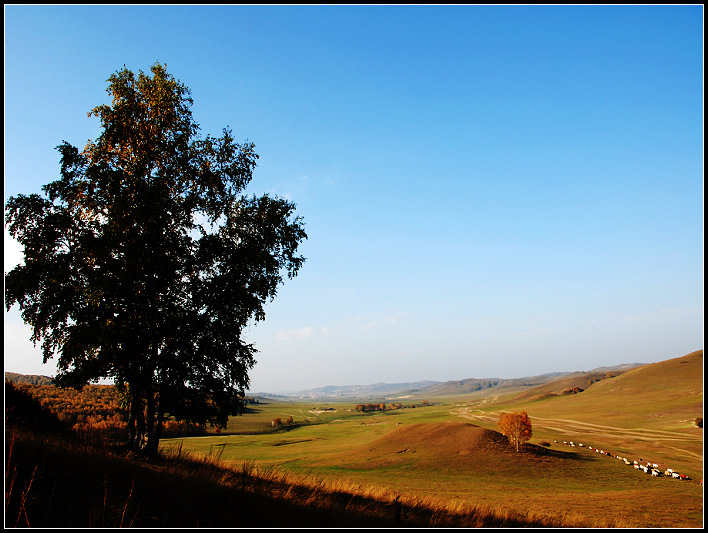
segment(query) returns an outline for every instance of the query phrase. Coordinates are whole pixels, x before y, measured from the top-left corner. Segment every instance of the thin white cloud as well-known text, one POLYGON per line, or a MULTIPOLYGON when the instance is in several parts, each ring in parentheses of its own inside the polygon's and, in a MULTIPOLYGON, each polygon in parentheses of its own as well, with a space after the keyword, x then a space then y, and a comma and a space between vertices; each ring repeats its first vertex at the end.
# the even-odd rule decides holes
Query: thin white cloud
POLYGON ((302 340, 310 338, 314 332, 314 328, 311 326, 307 326, 309 327, 291 329, 278 331, 276 334, 276 339, 279 341, 283 341, 302 340))
POLYGON ((318 327, 309 326, 300 328, 293 328, 280 330, 276 332, 275 337, 276 341, 284 342, 304 340, 316 337, 331 337, 341 335, 354 334, 390 326, 396 324, 404 317, 410 314, 409 312, 392 312, 386 313, 358 314, 334 324, 325 325, 318 327))

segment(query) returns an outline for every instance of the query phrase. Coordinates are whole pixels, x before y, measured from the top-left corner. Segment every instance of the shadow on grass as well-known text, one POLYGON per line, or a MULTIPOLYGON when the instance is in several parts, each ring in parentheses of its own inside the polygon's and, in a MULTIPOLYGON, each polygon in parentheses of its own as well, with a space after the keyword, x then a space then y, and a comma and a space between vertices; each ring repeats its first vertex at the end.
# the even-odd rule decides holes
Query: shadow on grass
POLYGON ((390 527, 396 525, 414 527, 594 527, 574 519, 501 510, 470 508, 451 510, 445 506, 383 492, 374 494, 333 488, 318 480, 303 482, 297 479, 255 472, 253 467, 246 464, 240 469, 226 467, 214 461, 194 459, 181 453, 162 455, 149 460, 99 440, 84 440, 75 435, 49 431, 41 412, 34 418, 18 416, 26 410, 18 408, 13 416, 6 403, 5 443, 6 457, 5 527, 62 527, 66 528, 97 527, 299 527, 390 527))
POLYGON ((558 450, 531 444, 527 444, 523 453, 531 454, 540 457, 559 458, 557 459, 571 460, 581 462, 592 462, 595 458, 591 455, 577 451, 558 450))

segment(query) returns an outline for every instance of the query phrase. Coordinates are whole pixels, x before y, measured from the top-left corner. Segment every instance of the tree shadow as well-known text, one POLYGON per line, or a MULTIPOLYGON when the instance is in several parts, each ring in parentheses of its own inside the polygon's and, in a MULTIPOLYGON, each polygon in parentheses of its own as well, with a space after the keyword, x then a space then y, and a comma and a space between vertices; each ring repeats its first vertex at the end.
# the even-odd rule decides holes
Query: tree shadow
POLYGON ((573 450, 562 450, 554 449, 533 444, 526 444, 524 447, 524 453, 528 453, 540 457, 546 457, 585 462, 591 462, 594 458, 594 456, 573 450))

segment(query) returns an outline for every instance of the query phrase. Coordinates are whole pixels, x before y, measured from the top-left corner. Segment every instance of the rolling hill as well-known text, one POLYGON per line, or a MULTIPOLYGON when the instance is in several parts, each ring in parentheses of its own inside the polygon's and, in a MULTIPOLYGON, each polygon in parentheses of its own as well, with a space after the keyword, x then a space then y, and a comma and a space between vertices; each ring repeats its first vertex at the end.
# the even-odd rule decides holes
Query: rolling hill
MULTIPOLYGON (((420 389, 422 398, 435 396, 425 394, 425 388, 441 391, 438 399, 425 408, 358 413, 346 401, 336 402, 338 408, 319 413, 311 411, 311 397, 301 402, 267 402, 232 423, 241 424, 267 423, 272 417, 287 414, 318 421, 282 430, 271 430, 179 439, 179 450, 218 449, 220 461, 246 465, 245 459, 293 473, 321 476, 336 486, 344 480, 352 486, 446 502, 467 502, 490 509, 523 509, 549 516, 581 517, 584 521, 603 516, 615 520, 613 527, 693 527, 702 523, 702 498, 703 450, 702 429, 696 426, 695 418, 702 415, 703 391, 703 354, 700 350, 684 356, 630 368, 603 368, 596 371, 546 375, 515 380, 462 380, 441 388, 439 382, 420 389), (515 453, 496 427, 500 411, 527 410, 534 426, 532 439, 522 454, 515 453), (652 478, 610 457, 595 453, 588 444, 634 459, 648 459, 691 476, 691 482, 652 478), (563 445, 564 439, 587 443, 582 449, 563 445), (473 392, 444 396, 451 390, 458 391, 469 386, 473 392), (573 386, 584 391, 573 394, 562 393, 573 386)), ((192 489, 181 489, 186 503, 179 503, 179 511, 191 510, 203 526, 202 517, 218 520, 206 511, 209 498, 195 507, 189 499, 192 489)), ((105 474, 89 482, 98 502, 88 509, 101 508, 105 474)), ((156 509, 139 501, 144 516, 173 516, 174 510, 156 509)), ((52 481, 45 486, 46 501, 54 502, 52 481)), ((64 465, 66 460, 41 460, 41 465, 64 465)), ((43 502, 37 519, 44 517, 47 505, 43 502)), ((228 515, 219 524, 241 519, 228 515)), ((111 490, 115 485, 115 474, 111 474, 111 490)), ((27 480, 36 463, 30 463, 27 480)), ((132 488, 127 478, 125 494, 132 488)), ((320 490, 312 502, 323 498, 320 490)), ((84 479, 77 486, 89 485, 84 479)), ((385 383, 373 387, 386 389, 385 383)), ((154 491, 146 491, 148 500, 154 491)), ((348 507, 352 495, 343 504, 348 507)))
POLYGON ((642 363, 633 363, 601 368, 589 371, 567 372, 553 372, 535 376, 516 378, 470 378, 441 382, 426 380, 410 383, 379 383, 368 385, 332 385, 310 389, 287 395, 270 395, 266 393, 258 393, 258 395, 283 398, 287 397, 303 399, 307 398, 328 400, 391 400, 411 397, 418 398, 446 397, 475 394, 479 395, 503 393, 526 390, 549 384, 549 391, 565 388, 560 380, 569 379, 585 384, 590 380, 597 381, 604 378, 609 374, 617 375, 629 369, 639 367, 642 363))
POLYGON ((597 373, 584 376, 572 376, 547 385, 536 387, 507 400, 511 404, 520 404, 535 399, 545 399, 533 405, 533 410, 550 416, 559 417, 564 413, 578 420, 601 417, 609 426, 612 419, 625 424, 633 420, 633 426, 672 428, 693 427, 695 417, 702 417, 703 391, 703 351, 699 350, 683 356, 656 363, 647 364, 616 374, 606 372, 604 380, 597 373), (581 386, 585 378, 587 385, 582 393, 569 396, 558 395, 558 387, 581 386))
POLYGON ((378 383, 367 385, 349 385, 345 386, 333 385, 314 388, 292 394, 290 397, 320 399, 352 399, 388 397, 392 395, 396 395, 405 390, 424 390, 438 383, 435 381, 425 380, 411 383, 378 383))
MULTIPOLYGON (((485 427, 495 427, 500 412, 523 410, 532 418, 535 437, 581 442, 617 452, 631 452, 689 471, 693 477, 702 478, 703 448, 703 430, 695 421, 703 416, 703 351, 699 350, 683 356, 634 368, 613 377, 594 382, 582 392, 575 394, 559 394, 547 384, 520 392, 475 400, 471 398, 455 410, 456 415, 485 427)), ((554 382, 553 387, 570 385, 577 382, 577 376, 554 382)))
POLYGON ((39 375, 26 375, 10 372, 5 372, 5 379, 14 383, 22 383, 38 385, 51 385, 54 383, 52 378, 47 376, 39 375))

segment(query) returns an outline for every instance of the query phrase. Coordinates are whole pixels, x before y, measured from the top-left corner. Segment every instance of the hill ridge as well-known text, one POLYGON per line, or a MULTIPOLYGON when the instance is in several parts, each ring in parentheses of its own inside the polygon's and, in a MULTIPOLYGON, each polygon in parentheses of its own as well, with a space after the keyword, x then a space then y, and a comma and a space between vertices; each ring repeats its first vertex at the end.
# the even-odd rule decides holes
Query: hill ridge
POLYGON ((288 394, 279 394, 277 397, 349 400, 365 398, 376 399, 400 399, 408 397, 436 397, 450 395, 465 394, 502 389, 508 392, 516 388, 530 388, 575 375, 581 375, 598 374, 608 372, 622 372, 645 365, 647 363, 626 363, 621 365, 599 367, 589 371, 561 372, 551 372, 539 375, 516 378, 471 378, 443 381, 419 381, 411 383, 377 383, 370 385, 332 385, 314 388, 288 394))

